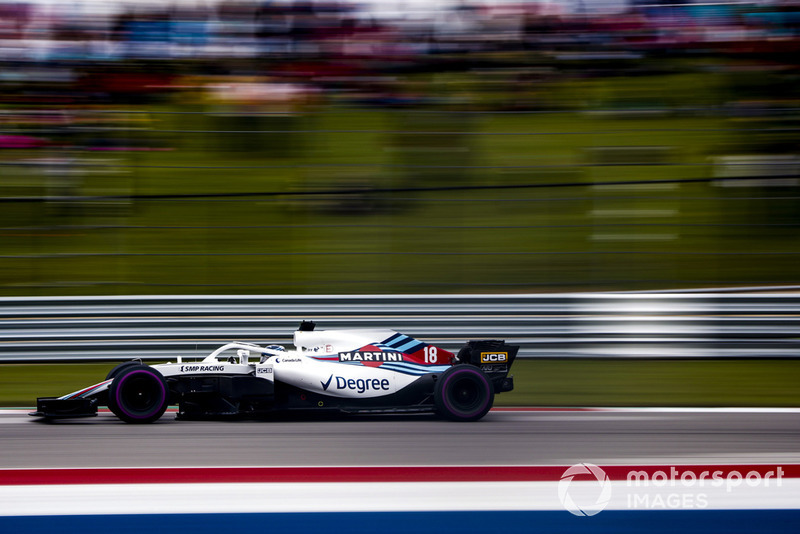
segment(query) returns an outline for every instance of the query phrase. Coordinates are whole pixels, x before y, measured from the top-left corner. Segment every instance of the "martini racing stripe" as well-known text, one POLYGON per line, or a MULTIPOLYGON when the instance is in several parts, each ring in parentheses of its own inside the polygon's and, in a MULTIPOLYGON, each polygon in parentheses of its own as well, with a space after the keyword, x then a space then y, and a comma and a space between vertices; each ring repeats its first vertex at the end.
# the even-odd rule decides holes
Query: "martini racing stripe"
POLYGON ((111 380, 107 380, 100 383, 93 385, 81 390, 59 397, 60 400, 66 400, 76 398, 85 398, 96 390, 107 384, 111 382, 111 380))
POLYGON ((380 349, 382 352, 401 353, 403 352, 388 346, 382 343, 375 343, 370 346, 380 349))
POLYGON ((388 338, 381 343, 388 345, 389 345, 399 340, 401 341, 405 338, 409 338, 403 334, 399 333, 395 333, 395 334, 388 338))
POLYGON ((409 363, 389 362, 381 365, 380 368, 411 375, 417 375, 419 376, 431 373, 444 372, 452 366, 447 365, 431 366, 427 366, 419 364, 409 363))
MULTIPOLYGON (((448 365, 440 365, 436 366, 417 364, 409 362, 385 362, 376 368, 410 375, 419 376, 432 373, 441 373, 452 367, 448 365)), ((364 363, 360 361, 344 361, 340 364, 361 366, 364 363)))
POLYGON ((403 334, 398 333, 383 341, 382 344, 398 351, 409 354, 412 354, 424 348, 426 344, 403 334))

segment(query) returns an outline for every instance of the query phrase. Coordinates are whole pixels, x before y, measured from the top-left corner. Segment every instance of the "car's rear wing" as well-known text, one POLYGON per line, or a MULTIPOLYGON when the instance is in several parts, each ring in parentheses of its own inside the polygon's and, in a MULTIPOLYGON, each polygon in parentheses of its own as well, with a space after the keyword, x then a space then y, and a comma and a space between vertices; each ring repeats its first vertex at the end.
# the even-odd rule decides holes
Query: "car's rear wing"
POLYGON ((508 376, 511 366, 515 360, 520 347, 506 344, 504 340, 479 340, 470 342, 458 352, 457 359, 460 363, 475 365, 485 372, 493 383, 495 393, 507 392, 513 390, 513 377, 508 376))

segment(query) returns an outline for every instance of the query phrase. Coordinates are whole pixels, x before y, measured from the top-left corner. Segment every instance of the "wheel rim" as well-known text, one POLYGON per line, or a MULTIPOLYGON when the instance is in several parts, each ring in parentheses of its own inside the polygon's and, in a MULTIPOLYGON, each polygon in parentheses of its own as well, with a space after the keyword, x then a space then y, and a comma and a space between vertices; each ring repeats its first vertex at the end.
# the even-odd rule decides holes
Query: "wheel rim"
POLYGON ((464 377, 454 382, 450 395, 451 401, 459 410, 465 411, 469 411, 477 407, 481 402, 480 390, 479 385, 472 377, 464 377))
POLYGON ((490 385, 477 369, 460 369, 445 376, 441 384, 441 401, 443 411, 460 420, 469 419, 482 416, 490 406, 491 400, 490 385))
POLYGON ((162 382, 147 371, 135 371, 124 377, 124 381, 117 390, 117 404, 128 416, 138 418, 148 417, 157 411, 163 402, 165 391, 162 382))

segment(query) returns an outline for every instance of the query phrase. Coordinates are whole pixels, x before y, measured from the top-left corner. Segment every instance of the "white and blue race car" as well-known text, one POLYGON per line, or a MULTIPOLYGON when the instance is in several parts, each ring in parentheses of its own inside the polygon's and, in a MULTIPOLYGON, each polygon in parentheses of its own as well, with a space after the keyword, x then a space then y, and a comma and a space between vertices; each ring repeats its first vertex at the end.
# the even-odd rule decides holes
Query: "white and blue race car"
POLYGON ((434 412, 447 419, 458 421, 474 421, 482 418, 492 406, 495 394, 513 390, 513 377, 507 375, 519 348, 497 340, 470 341, 456 354, 389 329, 316 330, 313 322, 303 322, 295 333, 293 351, 279 345, 262 346, 235 341, 218 348, 202 360, 145 365, 140 361, 128 361, 114 367, 102 382, 62 397, 42 397, 37 399, 37 411, 30 415, 48 418, 95 416, 100 405, 107 405, 120 420, 132 423, 148 423, 158 420, 170 405, 178 405, 177 419, 202 419, 232 416, 257 417, 280 411, 297 410, 331 410, 348 413, 371 412, 434 412))

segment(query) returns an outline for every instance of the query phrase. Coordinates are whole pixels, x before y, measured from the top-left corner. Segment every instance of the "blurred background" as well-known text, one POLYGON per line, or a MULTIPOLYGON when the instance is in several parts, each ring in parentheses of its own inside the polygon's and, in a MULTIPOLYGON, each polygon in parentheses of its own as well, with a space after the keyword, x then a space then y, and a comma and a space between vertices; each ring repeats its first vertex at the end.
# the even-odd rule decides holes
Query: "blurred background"
POLYGON ((800 1, 685 2, 680 0, 444 1, 14 1, 0 0, 0 295, 424 293, 624 290, 797 284, 800 249, 800 173, 798 67, 800 48, 800 1))

